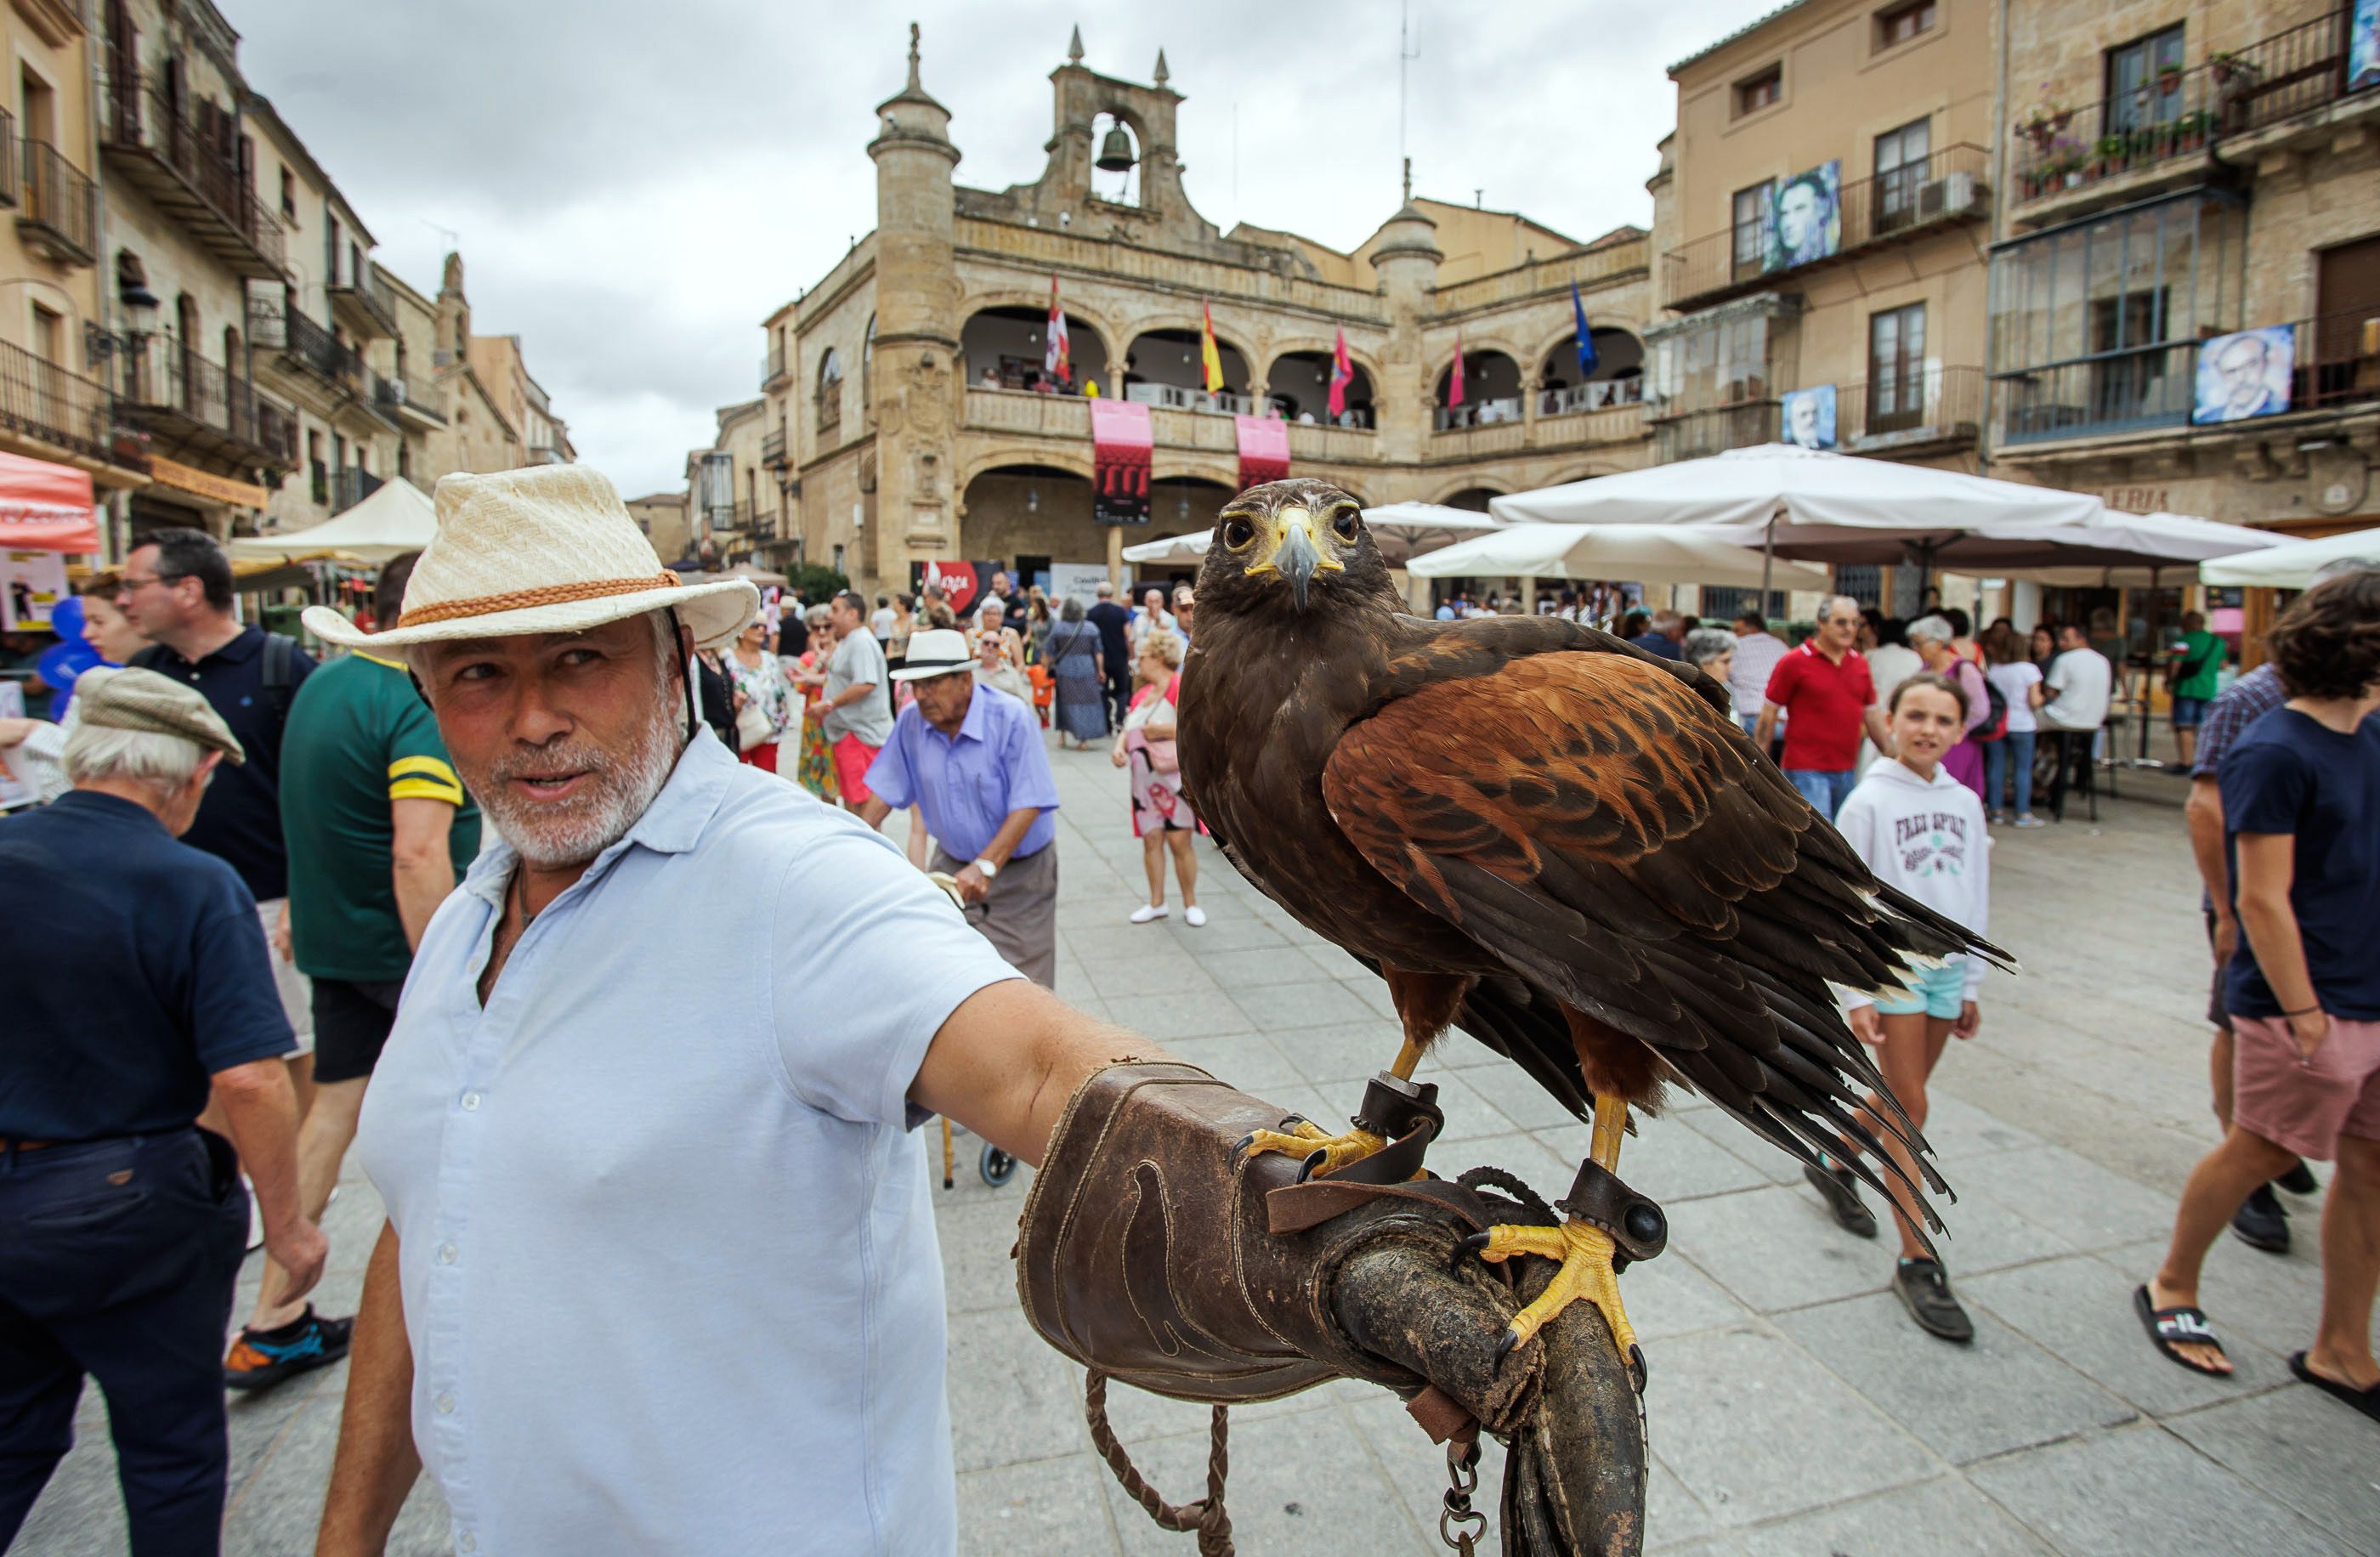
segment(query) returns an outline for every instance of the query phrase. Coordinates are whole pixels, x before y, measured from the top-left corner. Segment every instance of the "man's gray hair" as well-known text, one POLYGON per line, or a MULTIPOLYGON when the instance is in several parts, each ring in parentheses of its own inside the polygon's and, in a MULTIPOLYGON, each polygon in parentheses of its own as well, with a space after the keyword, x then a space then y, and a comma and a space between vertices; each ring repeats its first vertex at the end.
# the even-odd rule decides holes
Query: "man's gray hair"
POLYGON ((1737 640, 1731 631, 1718 627, 1701 627, 1687 635, 1682 648, 1686 662, 1699 667, 1737 648, 1737 640))
POLYGON ((1104 600, 1111 599, 1115 591, 1113 582, 1102 580, 1096 585, 1095 594, 1098 599, 1104 600))
POLYGON ((1832 614, 1834 606, 1840 605, 1848 607, 1855 617, 1863 615, 1862 604, 1855 598, 1842 594, 1835 594, 1825 597, 1818 605, 1817 617, 1822 621, 1832 614))
POLYGON ((196 774, 207 749, 186 737, 156 732, 136 731, 79 723, 65 742, 61 761, 67 779, 76 785, 103 780, 133 782, 165 797, 181 788, 196 774))
POLYGON ((1942 614, 1928 614, 1908 624, 1904 630, 1904 638, 1912 644, 1922 639, 1948 645, 1956 641, 1956 634, 1949 621, 1942 614))
POLYGON ((1654 612, 1649 619, 1651 627, 1658 632, 1682 627, 1683 615, 1674 608, 1666 606, 1654 612))
POLYGON ((1062 601, 1060 613, 1062 620, 1068 623, 1077 623, 1086 619, 1085 608, 1078 597, 1068 595, 1062 601))

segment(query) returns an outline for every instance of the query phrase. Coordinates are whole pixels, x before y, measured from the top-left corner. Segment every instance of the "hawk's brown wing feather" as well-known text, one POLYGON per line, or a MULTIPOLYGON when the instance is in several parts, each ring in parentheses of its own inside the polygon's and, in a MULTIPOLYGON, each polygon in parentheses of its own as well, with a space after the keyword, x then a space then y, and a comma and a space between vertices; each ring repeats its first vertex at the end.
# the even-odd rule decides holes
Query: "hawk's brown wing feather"
MULTIPOLYGON (((1880 1077, 1839 1016, 1826 981, 1869 987, 1896 982, 1901 953, 1937 955, 1976 944, 1970 935, 1878 884, 1842 841, 1687 678, 1631 655, 1585 651, 1532 653, 1484 670, 1474 656, 1450 644, 1424 646, 1398 661, 1400 694, 1346 730, 1325 764, 1322 791, 1335 822, 1382 875, 1541 991, 1653 1048, 1677 1072, 1761 1134, 1805 1158, 1829 1130, 1858 1132, 1850 1113, 1880 1077), (1430 680, 1432 658, 1451 674, 1430 680)), ((1542 1020, 1516 1023, 1533 1047, 1563 1042, 1559 1028, 1542 1020)))

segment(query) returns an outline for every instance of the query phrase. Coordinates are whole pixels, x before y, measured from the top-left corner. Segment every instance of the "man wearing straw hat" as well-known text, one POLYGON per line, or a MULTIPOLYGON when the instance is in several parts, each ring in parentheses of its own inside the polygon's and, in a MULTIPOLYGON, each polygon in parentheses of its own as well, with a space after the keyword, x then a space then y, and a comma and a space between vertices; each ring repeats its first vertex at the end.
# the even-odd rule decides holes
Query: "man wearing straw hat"
POLYGON ((1034 1162, 1075 1086, 1131 1045, 1017 976, 899 850, 855 818, 742 763, 690 715, 684 672, 696 646, 729 640, 759 608, 747 580, 684 584, 663 569, 606 480, 580 466, 443 479, 436 536, 416 565, 397 626, 367 639, 334 611, 310 610, 307 626, 330 641, 406 658, 430 700, 455 770, 500 836, 430 922, 364 1106, 357 1151, 389 1210, 360 1302, 339 1450, 321 1530, 322 1552, 377 1551, 421 1468, 438 1480, 459 1552, 737 1551, 777 1539, 816 1551, 949 1551, 955 1544, 953 1464, 942 1381, 944 1301, 917 1122, 939 1111, 1034 1162), (690 995, 684 968, 713 969, 690 995))

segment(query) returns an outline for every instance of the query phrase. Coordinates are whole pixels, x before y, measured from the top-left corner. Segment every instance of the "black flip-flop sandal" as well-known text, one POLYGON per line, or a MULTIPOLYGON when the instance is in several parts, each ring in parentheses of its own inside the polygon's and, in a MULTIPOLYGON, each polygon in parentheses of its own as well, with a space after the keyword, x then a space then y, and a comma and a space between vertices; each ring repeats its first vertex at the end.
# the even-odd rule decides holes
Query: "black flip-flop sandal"
POLYGON ((2133 1305, 2155 1347, 2167 1358, 2186 1368, 2208 1377, 2229 1378, 2230 1374, 2192 1362, 2180 1352, 2176 1343, 2207 1345, 2228 1356, 2200 1308, 2185 1306, 2155 1309, 2146 1283, 2136 1287, 2133 1305))
POLYGON ((2325 1378, 2313 1372, 2307 1365, 2305 1351, 2291 1353, 2288 1360, 2291 1373, 2300 1380, 2329 1394, 2376 1421, 2380 1421, 2380 1382, 2360 1391, 2350 1385, 2325 1378))

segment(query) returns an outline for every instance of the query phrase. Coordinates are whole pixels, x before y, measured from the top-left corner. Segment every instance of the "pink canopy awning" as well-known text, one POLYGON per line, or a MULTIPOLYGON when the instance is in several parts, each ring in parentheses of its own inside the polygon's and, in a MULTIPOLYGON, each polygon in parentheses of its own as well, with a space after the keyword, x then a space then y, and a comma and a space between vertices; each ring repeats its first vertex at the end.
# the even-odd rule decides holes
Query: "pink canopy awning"
POLYGON ((101 550, 92 478, 87 472, 42 460, 0 452, 0 550, 35 550, 88 554, 101 550))

